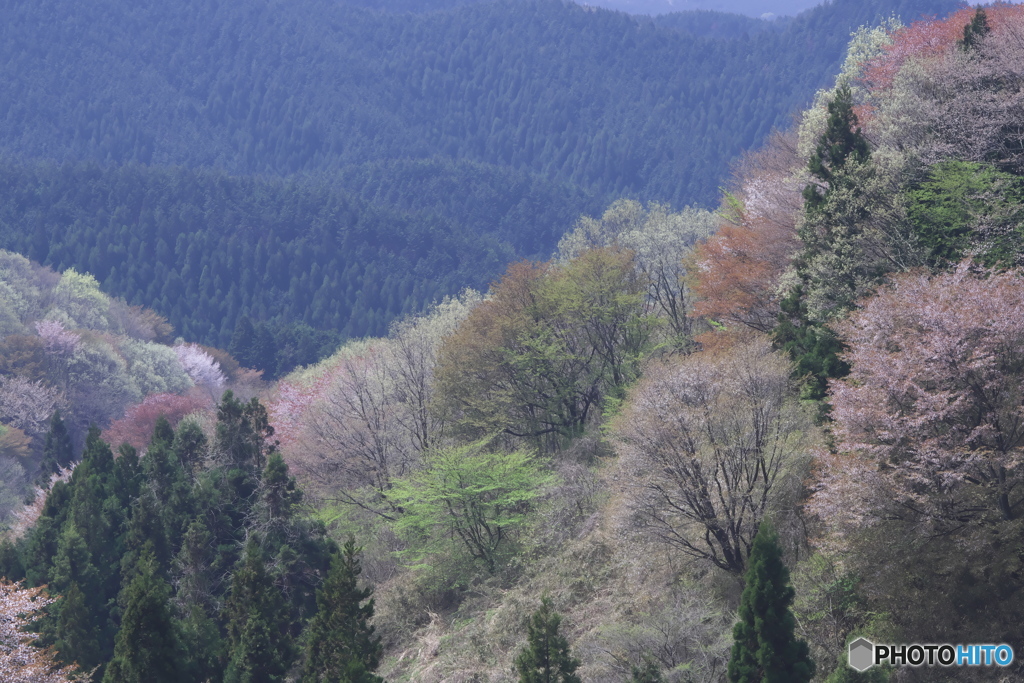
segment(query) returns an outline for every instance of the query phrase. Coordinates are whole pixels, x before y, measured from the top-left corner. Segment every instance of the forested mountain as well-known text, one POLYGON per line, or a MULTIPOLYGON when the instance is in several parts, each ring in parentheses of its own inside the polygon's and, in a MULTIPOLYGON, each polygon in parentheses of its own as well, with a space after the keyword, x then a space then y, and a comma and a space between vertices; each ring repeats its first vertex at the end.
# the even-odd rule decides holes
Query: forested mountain
MULTIPOLYGON (((796 683, 1020 680, 1024 663, 1012 656, 967 666, 892 661, 857 674, 847 660, 848 643, 999 643, 1022 652, 1024 462, 1024 239, 1024 5, 998 4, 904 27, 894 23, 856 32, 834 86, 820 91, 797 125, 743 158, 718 212, 624 199, 574 224, 548 262, 513 262, 485 294, 468 290, 393 324, 386 337, 351 340, 327 359, 296 371, 249 400, 210 391, 248 376, 221 351, 165 341, 171 332, 159 316, 100 294, 95 278, 71 269, 61 274, 0 251, 1 465, 7 468, 27 447, 28 424, 45 465, 37 494, 0 541, 0 673, 15 683, 67 683, 75 669, 97 683, 287 680, 529 683, 557 668, 562 683, 680 683, 775 679, 796 683), (79 448, 59 414, 44 416, 61 399, 84 411, 136 401, 158 389, 102 433, 91 427, 79 448), (45 608, 37 643, 11 627, 45 608)), ((68 165, 27 168, 57 187, 62 174, 131 189, 151 177, 156 198, 192 183, 208 185, 211 213, 238 211, 289 186, 298 199, 326 189, 297 182, 241 179, 218 172, 68 165)), ((337 210, 379 200, 416 212, 429 206, 399 199, 412 188, 436 192, 435 206, 482 210, 471 202, 446 203, 448 176, 419 165, 367 164, 337 210)), ((246 350, 245 316, 230 340, 246 350)))
POLYGON ((713 202, 729 161, 785 121, 834 72, 850 30, 895 12, 910 20, 955 6, 946 0, 839 1, 802 15, 784 30, 729 41, 681 36, 643 19, 551 0, 481 3, 418 16, 380 14, 341 3, 311 0, 293 3, 123 2, 94 3, 5 1, 0 36, 0 149, 24 157, 214 166, 233 173, 290 174, 393 158, 445 156, 511 167, 583 187, 606 200, 625 194, 682 204, 713 202))
POLYGON ((483 287, 516 257, 545 257, 575 218, 629 195, 676 204, 713 202, 731 159, 785 121, 836 68, 848 30, 895 11, 908 18, 949 8, 947 0, 839 1, 757 32, 742 28, 754 21, 728 15, 676 14, 653 21, 552 0, 480 3, 421 15, 380 13, 346 3, 306 0, 294 3, 122 2, 87 3, 3 1, 0 31, 0 174, 0 243, 51 266, 93 273, 110 294, 153 307, 188 339, 227 347, 242 317, 267 339, 263 351, 242 354, 269 376, 308 360, 340 338, 382 334, 391 320, 466 286, 483 287))
POLYGON ((544 257, 553 249, 563 228, 594 205, 583 193, 500 167, 436 160, 400 161, 347 168, 342 178, 352 191, 338 190, 337 183, 233 177, 220 172, 128 165, 110 168, 94 164, 0 163, 0 245, 61 269, 76 267, 97 277, 106 291, 119 294, 133 304, 150 306, 168 318, 176 331, 188 339, 227 349, 241 317, 270 325, 275 348, 240 354, 240 360, 271 375, 317 359, 344 338, 383 334, 395 315, 419 311, 426 302, 457 293, 466 286, 483 287, 510 261, 523 256, 544 257))

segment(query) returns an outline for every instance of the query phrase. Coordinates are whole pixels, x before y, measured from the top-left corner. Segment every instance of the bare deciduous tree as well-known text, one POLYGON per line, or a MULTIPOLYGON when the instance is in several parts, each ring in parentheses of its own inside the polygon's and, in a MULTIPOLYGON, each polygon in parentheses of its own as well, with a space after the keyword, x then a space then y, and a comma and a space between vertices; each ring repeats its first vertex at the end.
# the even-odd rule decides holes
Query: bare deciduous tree
POLYGON ((647 532, 693 557, 707 560, 726 571, 742 573, 758 524, 771 507, 780 502, 784 477, 799 477, 807 461, 813 429, 811 416, 795 399, 790 363, 759 335, 718 351, 697 353, 676 361, 651 367, 631 397, 617 431, 636 523, 647 532))

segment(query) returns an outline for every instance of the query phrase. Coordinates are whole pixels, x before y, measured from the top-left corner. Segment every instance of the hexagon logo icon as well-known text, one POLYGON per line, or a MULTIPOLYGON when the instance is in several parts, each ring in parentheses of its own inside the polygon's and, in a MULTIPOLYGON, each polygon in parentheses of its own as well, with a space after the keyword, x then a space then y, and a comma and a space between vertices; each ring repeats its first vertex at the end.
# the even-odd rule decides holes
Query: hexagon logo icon
POLYGON ((859 638, 849 643, 848 658, 848 662, 851 667, 859 672, 863 672, 872 667, 874 663, 873 658, 874 644, 870 641, 864 638, 859 638))

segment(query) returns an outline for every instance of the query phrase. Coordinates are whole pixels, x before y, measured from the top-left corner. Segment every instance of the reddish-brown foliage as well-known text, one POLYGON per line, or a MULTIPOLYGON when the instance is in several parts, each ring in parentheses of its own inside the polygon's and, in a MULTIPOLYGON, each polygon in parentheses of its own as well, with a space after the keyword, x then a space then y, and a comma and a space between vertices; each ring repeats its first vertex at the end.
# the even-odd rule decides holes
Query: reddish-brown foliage
MULTIPOLYGON (((971 22, 976 10, 968 6, 942 20, 934 19, 918 21, 897 31, 892 45, 887 47, 884 54, 870 63, 865 73, 865 80, 872 90, 886 89, 891 86, 901 67, 911 58, 918 59, 942 55, 959 41, 963 39, 965 26, 971 22)), ((1024 5, 998 3, 985 8, 988 24, 993 31, 998 31, 1004 26, 1024 17, 1024 5)))
POLYGON ((733 195, 738 203, 729 222, 724 223, 715 234, 695 249, 691 269, 697 301, 692 314, 745 325, 760 331, 768 331, 774 327, 777 317, 777 284, 800 245, 796 230, 796 224, 802 205, 798 182, 794 179, 800 166, 793 135, 775 134, 764 148, 746 156, 737 168, 733 195))
POLYGON ((212 404, 209 399, 200 392, 194 391, 186 395, 166 394, 154 394, 149 396, 141 403, 129 408, 123 418, 113 423, 102 435, 110 443, 116 445, 126 442, 138 449, 143 449, 148 445, 157 421, 161 417, 167 418, 173 428, 185 416, 196 411, 210 408, 212 404))
POLYGON ((725 321, 740 323, 765 332, 773 328, 777 320, 776 287, 779 278, 797 249, 798 243, 795 232, 771 222, 745 219, 740 225, 724 224, 712 238, 696 249, 697 278, 695 290, 699 298, 693 309, 695 314, 725 321))

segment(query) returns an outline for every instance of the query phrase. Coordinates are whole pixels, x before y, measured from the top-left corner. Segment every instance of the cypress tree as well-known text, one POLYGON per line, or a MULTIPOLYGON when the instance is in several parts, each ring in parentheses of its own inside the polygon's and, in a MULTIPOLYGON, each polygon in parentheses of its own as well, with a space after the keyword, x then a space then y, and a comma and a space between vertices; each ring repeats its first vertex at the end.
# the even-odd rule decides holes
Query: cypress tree
POLYGON ((374 627, 368 624, 375 611, 371 588, 359 589, 357 583, 361 569, 357 555, 359 550, 350 538, 341 551, 333 557, 330 570, 316 597, 318 610, 307 628, 307 661, 302 683, 377 683, 384 680, 371 673, 377 668, 382 651, 379 637, 374 635, 374 627))
POLYGON ((76 582, 72 582, 70 587, 65 593, 58 606, 55 647, 62 661, 66 664, 79 663, 83 665, 90 663, 94 658, 99 647, 94 630, 92 626, 84 596, 76 582))
MULTIPOLYGON (((864 162, 868 159, 869 153, 867 139, 862 135, 857 116, 853 109, 852 92, 848 86, 844 85, 838 88, 834 97, 827 106, 828 116, 825 132, 818 141, 816 148, 809 161, 808 167, 811 174, 820 181, 831 184, 840 179, 841 172, 850 161, 864 162)), ((825 201, 826 193, 816 184, 810 184, 804 188, 805 208, 811 212, 821 209, 825 201)))
POLYGON ((113 631, 107 628, 109 612, 104 591, 103 573, 95 566, 85 540, 74 523, 69 520, 63 527, 51 573, 51 589, 66 596, 57 606, 57 622, 46 624, 45 634, 62 643, 59 656, 66 665, 75 662, 84 670, 88 670, 102 663, 112 652, 113 631))
POLYGON ((189 679, 199 681, 214 680, 220 677, 224 655, 222 639, 217 624, 211 615, 214 609, 214 596, 216 585, 214 565, 213 538, 201 514, 192 521, 183 537, 181 547, 172 563, 174 581, 176 588, 175 602, 184 616, 182 623, 182 641, 188 654, 189 679))
POLYGON ((789 583, 789 572, 783 563, 777 535, 767 522, 762 522, 751 548, 745 577, 746 585, 741 597, 739 612, 740 621, 733 627, 734 643, 728 668, 728 680, 732 683, 808 683, 814 675, 815 666, 810 657, 807 643, 794 637, 795 620, 790 608, 796 593, 789 583))
POLYGON ((208 451, 208 445, 206 437, 197 423, 191 420, 184 420, 178 427, 171 447, 189 477, 194 479, 202 467, 208 451))
POLYGON ((970 22, 964 26, 963 37, 959 44, 964 51, 973 51, 978 49, 981 41, 991 30, 987 20, 987 15, 982 7, 978 7, 975 14, 970 22))
POLYGON ((265 569, 264 557, 255 542, 250 541, 246 548, 245 555, 232 578, 231 592, 224 608, 228 618, 229 660, 224 679, 225 683, 277 683, 284 680, 292 659, 292 642, 287 632, 288 620, 284 599, 265 569))
POLYGON ((274 451, 269 454, 268 460, 261 479, 262 501, 267 522, 284 521, 291 518, 294 506, 301 501, 302 493, 298 488, 295 479, 289 475, 288 466, 279 452, 274 451))
POLYGON ((49 428, 45 437, 42 461, 40 465, 40 471, 37 483, 41 485, 47 484, 51 478, 55 474, 62 468, 68 467, 73 461, 73 448, 70 435, 58 409, 53 414, 50 419, 49 428))
MULTIPOLYGON (((172 450, 173 432, 165 419, 161 418, 157 423, 152 441, 141 463, 144 478, 157 503, 157 511, 164 526, 164 533, 169 547, 178 547, 183 533, 193 514, 192 484, 179 459, 172 450)), ((162 562, 167 558, 160 557, 162 562)))
POLYGON ((255 367, 257 338, 256 337, 256 330, 248 316, 242 315, 237 321, 228 349, 231 354, 242 366, 251 368, 255 367))
POLYGON ((181 659, 178 649, 178 640, 170 609, 170 588, 159 574, 156 559, 147 547, 135 568, 134 575, 122 594, 124 609, 115 641, 114 655, 105 672, 103 683, 171 683, 181 680, 181 659))
POLYGON ((808 168, 815 181, 804 187, 804 219, 798 231, 803 247, 794 264, 801 280, 783 301, 779 321, 774 333, 777 345, 789 353, 797 366, 798 375, 810 377, 803 398, 820 400, 824 398, 828 379, 845 376, 849 367, 838 358, 841 344, 821 320, 813 320, 804 303, 815 294, 832 302, 832 315, 838 315, 849 309, 856 297, 858 279, 866 276, 860 272, 859 221, 866 216, 862 209, 855 209, 845 214, 829 203, 827 198, 839 187, 858 189, 851 168, 868 161, 870 154, 867 140, 863 135, 855 112, 850 88, 843 84, 829 103, 826 127, 808 163, 808 168), (811 266, 820 256, 838 253, 846 254, 845 261, 849 271, 832 275, 824 282, 811 266))
POLYGON ((528 623, 528 642, 515 660, 515 668, 519 676, 520 683, 581 683, 581 679, 575 673, 581 662, 572 656, 567 641, 559 632, 561 616, 553 611, 550 599, 545 596, 541 602, 541 606, 528 623))

